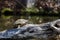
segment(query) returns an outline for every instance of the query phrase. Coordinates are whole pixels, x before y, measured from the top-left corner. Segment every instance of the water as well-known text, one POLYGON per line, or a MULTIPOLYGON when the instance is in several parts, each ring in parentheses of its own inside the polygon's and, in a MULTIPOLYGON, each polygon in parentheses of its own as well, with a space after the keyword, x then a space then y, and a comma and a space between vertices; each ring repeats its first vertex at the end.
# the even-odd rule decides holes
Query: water
POLYGON ((13 27, 13 24, 16 20, 21 18, 29 20, 28 24, 29 23, 32 24, 39 24, 49 22, 54 20, 59 19, 59 17, 53 16, 49 17, 51 16, 28 16, 30 15, 23 16, 19 15, 21 16, 2 16, 0 20, 0 30, 9 29, 13 27))
POLYGON ((29 23, 39 23, 40 20, 42 24, 43 23, 49 22, 54 20, 59 19, 59 17, 53 16, 20 16, 19 18, 27 19, 31 22, 29 23))

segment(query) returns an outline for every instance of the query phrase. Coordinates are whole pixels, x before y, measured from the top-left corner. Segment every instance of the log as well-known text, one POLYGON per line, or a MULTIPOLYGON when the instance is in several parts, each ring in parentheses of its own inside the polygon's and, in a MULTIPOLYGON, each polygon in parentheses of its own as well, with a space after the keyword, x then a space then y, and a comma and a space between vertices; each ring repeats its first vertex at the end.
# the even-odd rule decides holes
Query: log
POLYGON ((1 32, 0 33, 0 39, 4 39, 2 38, 7 39, 28 39, 37 38, 46 40, 50 38, 52 38, 60 34, 60 29, 60 25, 58 25, 59 27, 55 26, 55 24, 60 24, 60 23, 56 23, 60 21, 60 19, 58 20, 57 20, 50 22, 37 25, 39 24, 27 24, 22 27, 18 28, 16 28, 5 30, 1 32))

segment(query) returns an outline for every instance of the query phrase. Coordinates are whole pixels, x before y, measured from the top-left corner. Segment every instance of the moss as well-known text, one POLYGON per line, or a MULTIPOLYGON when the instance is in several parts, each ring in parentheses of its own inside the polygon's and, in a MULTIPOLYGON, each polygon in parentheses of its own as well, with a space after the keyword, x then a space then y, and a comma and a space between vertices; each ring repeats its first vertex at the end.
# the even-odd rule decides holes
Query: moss
POLYGON ((1 17, 4 19, 8 19, 12 17, 13 16, 8 16, 2 15, 1 17))
POLYGON ((33 13, 38 13, 39 11, 37 8, 33 7, 31 8, 26 8, 21 10, 22 12, 33 13))
POLYGON ((9 8, 3 8, 1 11, 1 13, 4 13, 6 11, 12 12, 13 10, 9 8))

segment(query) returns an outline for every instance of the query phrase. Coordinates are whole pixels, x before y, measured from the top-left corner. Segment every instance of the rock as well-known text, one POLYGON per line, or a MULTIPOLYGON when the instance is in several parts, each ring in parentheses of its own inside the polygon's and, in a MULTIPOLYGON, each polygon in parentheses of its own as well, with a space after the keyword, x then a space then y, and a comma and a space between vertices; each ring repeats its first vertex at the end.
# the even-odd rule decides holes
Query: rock
POLYGON ((16 20, 17 21, 13 24, 24 24, 29 21, 24 19, 23 19, 20 19, 16 20))
POLYGON ((29 21, 24 19, 23 19, 19 19, 15 21, 14 25, 18 25, 18 27, 20 27, 24 25, 29 21))

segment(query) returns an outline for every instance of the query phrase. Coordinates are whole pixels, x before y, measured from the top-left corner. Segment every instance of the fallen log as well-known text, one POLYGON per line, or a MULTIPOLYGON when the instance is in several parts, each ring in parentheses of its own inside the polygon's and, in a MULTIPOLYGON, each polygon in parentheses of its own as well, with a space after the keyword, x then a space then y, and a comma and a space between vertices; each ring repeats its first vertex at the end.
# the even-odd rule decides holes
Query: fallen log
POLYGON ((16 28, 5 30, 1 32, 0 33, 0 39, 4 39, 2 38, 7 39, 25 39, 38 38, 46 40, 50 38, 56 37, 55 36, 60 34, 60 24, 59 26, 60 23, 56 23, 58 22, 60 22, 60 18, 59 20, 51 21, 53 22, 44 23, 39 25, 37 24, 27 24, 22 27, 18 28, 16 28), (56 24, 57 26, 54 25, 56 24))

